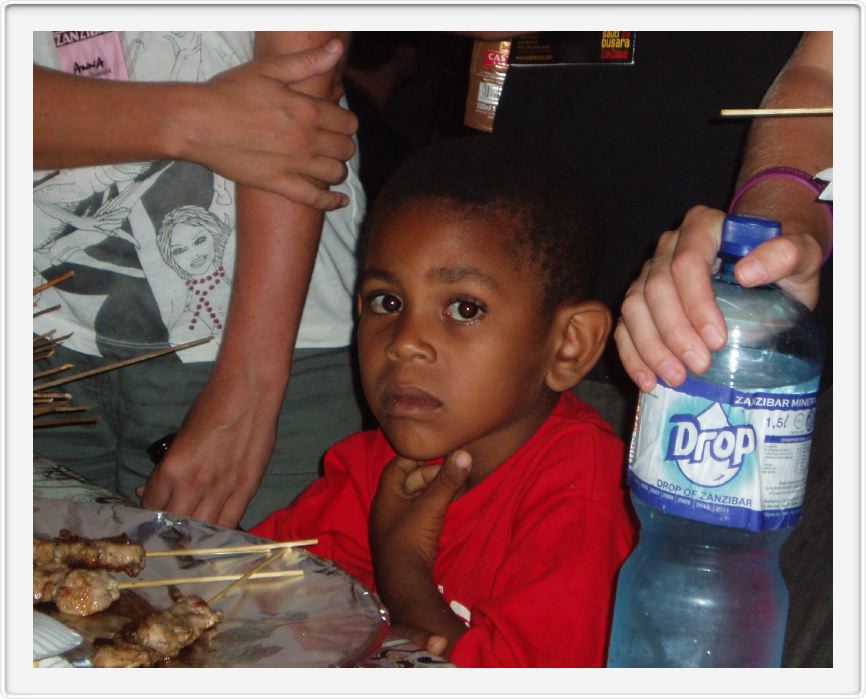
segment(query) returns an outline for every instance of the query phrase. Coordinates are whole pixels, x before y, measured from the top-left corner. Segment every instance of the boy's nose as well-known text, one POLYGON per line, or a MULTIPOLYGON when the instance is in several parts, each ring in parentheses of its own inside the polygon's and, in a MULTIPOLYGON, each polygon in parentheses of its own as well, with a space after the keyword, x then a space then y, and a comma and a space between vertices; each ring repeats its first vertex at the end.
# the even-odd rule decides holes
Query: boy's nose
POLYGON ((433 361, 436 357, 436 353, 432 344, 425 338, 430 336, 424 331, 423 324, 409 314, 404 314, 396 326, 395 333, 385 350, 389 360, 403 362, 415 359, 426 361, 433 361))

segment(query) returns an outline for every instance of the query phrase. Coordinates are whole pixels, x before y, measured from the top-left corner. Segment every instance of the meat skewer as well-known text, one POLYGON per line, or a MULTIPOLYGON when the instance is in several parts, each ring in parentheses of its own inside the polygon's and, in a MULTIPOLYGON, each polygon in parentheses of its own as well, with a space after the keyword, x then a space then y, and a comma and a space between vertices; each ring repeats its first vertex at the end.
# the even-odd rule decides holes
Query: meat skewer
POLYGON ((88 616, 107 609, 120 595, 120 586, 108 571, 123 571, 132 576, 138 575, 145 563, 145 552, 143 547, 130 539, 126 534, 100 539, 88 539, 73 535, 65 529, 54 539, 33 537, 33 604, 53 602, 60 612, 77 616, 88 616))
POLYGON ((122 629, 116 640, 99 646, 94 653, 92 661, 94 667, 148 667, 160 661, 176 657, 182 649, 195 642, 203 632, 219 623, 222 617, 220 612, 211 610, 205 601, 196 595, 183 596, 174 589, 169 590, 173 603, 171 607, 150 614, 139 621, 128 625, 122 629))
POLYGON ((64 613, 77 616, 88 616, 106 609, 121 596, 118 583, 107 570, 84 569, 69 569, 65 564, 51 563, 34 568, 33 589, 33 604, 54 602, 58 610, 64 613))
POLYGON ((106 609, 120 597, 120 591, 116 580, 106 570, 74 569, 65 577, 62 585, 57 589, 54 595, 54 602, 57 609, 63 613, 80 616, 87 616, 106 609))
POLYGON ((87 539, 73 535, 62 529, 57 539, 34 538, 34 555, 33 604, 54 602, 59 611, 78 616, 87 616, 104 610, 117 600, 122 589, 223 581, 235 581, 208 603, 214 603, 245 580, 252 579, 303 575, 302 570, 287 570, 259 572, 261 568, 284 553, 286 549, 280 549, 246 573, 120 582, 111 577, 110 570, 124 571, 135 576, 144 564, 145 550, 124 534, 105 539, 87 539))
POLYGON ((34 567, 33 582, 33 604, 52 602, 56 591, 62 583, 69 571, 68 567, 62 564, 49 563, 38 567, 34 567))
POLYGON ((53 539, 33 538, 33 563, 37 568, 50 564, 63 564, 73 568, 101 569, 126 572, 131 577, 137 576, 145 565, 145 549, 124 534, 102 539, 89 539, 73 535, 66 529, 60 531, 59 536, 53 539))
MULTIPOLYGON (((97 643, 92 659, 93 667, 149 667, 163 660, 170 660, 223 619, 221 612, 212 610, 210 606, 245 581, 261 577, 279 577, 304 574, 301 570, 260 571, 268 564, 284 555, 287 549, 279 546, 274 552, 271 545, 242 546, 234 553, 271 553, 265 559, 242 574, 125 582, 117 582, 109 571, 123 571, 135 577, 145 565, 146 550, 125 534, 101 539, 90 539, 74 535, 64 528, 57 538, 33 538, 34 577, 33 582, 33 604, 54 602, 60 612, 77 616, 87 616, 105 610, 120 598, 120 591, 125 588, 168 584, 172 604, 168 609, 152 612, 140 620, 127 624, 113 640, 97 643), (197 595, 182 595, 173 585, 181 583, 208 582, 228 579, 235 581, 207 602, 197 595)), ((281 546, 301 545, 309 542, 287 542, 281 546)), ((211 554, 216 550, 197 550, 211 554)))

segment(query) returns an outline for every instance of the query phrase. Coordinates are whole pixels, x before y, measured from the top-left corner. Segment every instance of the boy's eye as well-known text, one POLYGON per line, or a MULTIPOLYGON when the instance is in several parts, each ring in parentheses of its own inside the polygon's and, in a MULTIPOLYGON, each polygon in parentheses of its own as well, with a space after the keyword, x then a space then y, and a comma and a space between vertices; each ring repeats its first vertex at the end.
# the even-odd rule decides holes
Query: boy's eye
POLYGON ((370 309, 373 313, 382 314, 388 314, 398 312, 402 307, 402 301, 397 297, 391 294, 377 294, 369 298, 370 309))
POLYGON ((454 320, 460 322, 467 322, 475 320, 481 316, 484 312, 483 308, 480 304, 466 300, 458 300, 451 303, 445 310, 445 314, 454 320))

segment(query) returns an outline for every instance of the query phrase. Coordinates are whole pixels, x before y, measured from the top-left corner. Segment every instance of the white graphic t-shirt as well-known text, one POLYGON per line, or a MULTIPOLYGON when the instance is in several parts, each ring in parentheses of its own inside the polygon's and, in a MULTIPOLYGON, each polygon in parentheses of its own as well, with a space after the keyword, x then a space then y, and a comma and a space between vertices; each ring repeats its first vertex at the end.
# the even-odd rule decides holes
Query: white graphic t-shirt
MULTIPOLYGON (((59 305, 61 309, 34 318, 34 333, 55 332, 55 337, 72 334, 64 345, 79 352, 100 356, 132 355, 213 335, 216 340, 178 353, 183 361, 213 361, 224 329, 233 272, 236 238, 234 183, 196 163, 165 160, 160 161, 68 169, 34 187, 34 286, 72 270, 75 276, 37 296, 37 309, 59 305)), ((134 81, 202 81, 251 59, 254 32, 34 32, 34 62, 43 66, 113 79, 127 75, 134 81), (105 49, 106 55, 89 55, 84 42, 91 40, 105 49), (123 56, 111 56, 110 45, 119 41, 123 56)), ((344 347, 351 343, 352 299, 356 273, 354 251, 366 204, 359 178, 357 150, 346 180, 334 189, 347 193, 351 204, 327 215, 296 345, 302 348, 344 347)), ((35 183, 48 173, 34 172, 35 183)))

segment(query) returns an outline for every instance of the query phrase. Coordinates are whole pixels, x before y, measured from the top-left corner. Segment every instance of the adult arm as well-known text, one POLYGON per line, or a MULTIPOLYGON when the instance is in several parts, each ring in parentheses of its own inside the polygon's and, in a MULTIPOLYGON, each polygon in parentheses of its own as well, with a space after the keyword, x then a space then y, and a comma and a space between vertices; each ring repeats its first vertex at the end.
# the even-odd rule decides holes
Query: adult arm
POLYGON ((265 189, 326 211, 346 203, 344 196, 316 185, 307 178, 330 184, 340 183, 346 176, 345 161, 355 152, 351 136, 357 128, 357 117, 322 96, 296 89, 295 82, 331 76, 345 49, 335 40, 295 55, 276 55, 255 60, 219 74, 206 83, 129 82, 80 77, 37 66, 33 67, 34 95, 34 168, 48 169, 161 159, 178 159, 200 163, 232 180, 265 189))
MULTIPOLYGON (((674 387, 684 381, 687 369, 699 374, 709 369, 712 351, 723 347, 728 333, 711 289, 711 269, 719 247, 724 212, 697 205, 687 213, 678 229, 662 234, 655 252, 627 293, 614 336, 622 363, 633 381, 645 392, 654 388, 657 374, 674 387)), ((800 183, 774 178, 761 182, 746 193, 737 204, 737 212, 777 219, 782 223, 783 236, 760 246, 738 263, 734 271, 741 285, 753 286, 775 282, 811 308, 817 304, 820 266, 829 248, 832 233, 825 205, 817 202, 814 194, 800 183)), ((737 187, 765 168, 782 166, 799 169, 813 175, 832 165, 832 117, 767 117, 756 119, 750 129, 737 187)), ((824 107, 832 104, 832 32, 807 32, 763 99, 762 107, 824 107)))
MULTIPOLYGON (((296 337, 321 234, 323 213, 268 192, 246 186, 237 186, 238 245, 229 312, 220 350, 209 380, 189 412, 171 448, 148 480, 143 497, 143 506, 187 514, 228 527, 237 525, 264 474, 275 440, 277 419, 288 383, 296 337)), ((321 45, 330 37, 330 33, 268 32, 256 34, 256 58, 321 45)), ((336 70, 294 85, 294 89, 322 98, 332 94, 336 70)))

